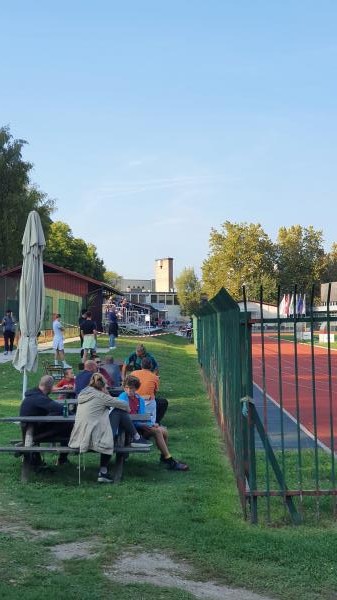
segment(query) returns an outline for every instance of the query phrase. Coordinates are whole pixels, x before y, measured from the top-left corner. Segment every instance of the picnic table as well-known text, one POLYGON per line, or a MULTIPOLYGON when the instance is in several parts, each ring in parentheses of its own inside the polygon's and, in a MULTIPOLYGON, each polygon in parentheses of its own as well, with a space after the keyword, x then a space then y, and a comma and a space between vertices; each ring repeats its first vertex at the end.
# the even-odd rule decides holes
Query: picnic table
MULTIPOLYGON (((58 395, 66 396, 71 394, 75 399, 76 395, 73 387, 68 389, 66 388, 60 388, 58 389, 53 389, 49 394, 53 396, 58 395)), ((120 395, 124 390, 123 386, 109 386, 108 389, 110 395, 114 397, 116 397, 120 395)))
MULTIPOLYGON (((81 455, 78 449, 58 445, 54 442, 48 442, 49 446, 41 446, 40 443, 48 441, 34 434, 34 425, 40 424, 67 423, 74 424, 75 420, 75 415, 70 415, 66 417, 55 415, 47 415, 45 416, 12 416, 0 418, 0 423, 10 423, 21 425, 22 437, 23 438, 21 443, 9 446, 0 446, 0 453, 9 453, 19 456, 23 456, 21 475, 21 482, 27 482, 32 469, 31 460, 31 455, 34 453, 42 454, 47 453, 62 454, 66 453, 78 455, 79 459, 78 466, 78 475, 79 485, 81 482, 81 455)), ((114 478, 114 483, 118 483, 122 480, 125 459, 129 454, 142 453, 148 453, 151 447, 143 448, 135 448, 126 446, 126 440, 124 432, 119 432, 114 451, 116 455, 114 478)), ((151 415, 130 415, 130 418, 135 421, 148 421, 151 415)), ((69 399, 69 403, 77 403, 77 400, 69 399)))

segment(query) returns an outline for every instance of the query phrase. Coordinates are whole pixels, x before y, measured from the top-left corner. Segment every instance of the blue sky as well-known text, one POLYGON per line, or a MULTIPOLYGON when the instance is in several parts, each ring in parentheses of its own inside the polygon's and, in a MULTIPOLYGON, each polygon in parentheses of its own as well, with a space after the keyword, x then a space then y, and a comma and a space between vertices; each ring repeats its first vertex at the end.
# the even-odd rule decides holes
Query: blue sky
POLYGON ((58 203, 53 219, 67 222, 75 235, 95 244, 107 267, 126 277, 153 277, 154 258, 174 256, 175 276, 186 266, 193 266, 198 273, 207 253, 211 227, 219 228, 225 220, 259 222, 274 240, 279 227, 297 223, 323 230, 327 250, 337 238, 336 181, 337 4, 333 1, 282 1, 170 0, 78 1, 50 3, 41 0, 0 2, 2 54, 1 64, 0 125, 9 125, 14 136, 28 140, 24 156, 34 163, 33 180, 58 203))

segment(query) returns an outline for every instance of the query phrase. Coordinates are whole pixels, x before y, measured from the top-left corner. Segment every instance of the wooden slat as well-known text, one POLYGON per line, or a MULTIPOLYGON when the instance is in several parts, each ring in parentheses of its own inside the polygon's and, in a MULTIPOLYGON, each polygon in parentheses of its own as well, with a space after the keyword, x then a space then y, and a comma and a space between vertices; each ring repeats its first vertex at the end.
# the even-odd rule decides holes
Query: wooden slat
MULTIPOLYGON (((20 454, 33 452, 40 453, 46 452, 49 453, 68 453, 77 454, 79 453, 78 449, 71 448, 63 446, 5 446, 0 448, 0 453, 16 453, 20 454)), ((120 454, 146 453, 150 451, 151 446, 147 447, 130 447, 126 446, 124 447, 115 447, 114 452, 120 454)))

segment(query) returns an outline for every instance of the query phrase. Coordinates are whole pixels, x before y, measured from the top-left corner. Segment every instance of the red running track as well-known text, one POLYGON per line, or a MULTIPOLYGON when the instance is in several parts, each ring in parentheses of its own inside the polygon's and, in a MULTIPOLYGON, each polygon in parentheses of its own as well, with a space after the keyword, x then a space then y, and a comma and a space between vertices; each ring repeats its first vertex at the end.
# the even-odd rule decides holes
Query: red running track
MULTIPOLYGON (((316 401, 317 431, 318 439, 327 446, 331 448, 330 413, 329 380, 328 371, 328 353, 327 349, 315 347, 315 379, 316 401)), ((298 360, 298 390, 300 423, 314 435, 313 388, 311 346, 307 344, 297 344, 298 360)), ((296 420, 296 392, 294 343, 281 340, 282 389, 283 401, 283 406, 296 420)), ((273 398, 276 402, 280 403, 279 382, 279 364, 277 339, 264 335, 266 393, 273 398)), ((337 351, 331 350, 332 390, 332 419, 334 435, 334 451, 337 447, 337 351)), ((253 358, 253 379, 263 389, 262 372, 262 345, 261 334, 253 334, 252 338, 253 358)))

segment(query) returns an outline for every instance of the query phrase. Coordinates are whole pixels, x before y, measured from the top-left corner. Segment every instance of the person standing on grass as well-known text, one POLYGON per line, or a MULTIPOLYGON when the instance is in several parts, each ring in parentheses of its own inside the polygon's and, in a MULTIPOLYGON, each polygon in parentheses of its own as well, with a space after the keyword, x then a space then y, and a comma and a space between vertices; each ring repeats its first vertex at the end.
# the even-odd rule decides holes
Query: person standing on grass
POLYGON ((96 323, 92 319, 92 315, 91 311, 86 311, 86 318, 83 322, 81 326, 81 331, 83 338, 83 356, 82 358, 84 364, 87 359, 89 350, 91 353, 96 350, 96 344, 97 334, 96 323))
POLYGON ((109 349, 112 350, 116 349, 116 341, 115 341, 118 336, 118 325, 116 312, 114 308, 110 308, 112 309, 109 312, 109 323, 108 327, 109 341, 109 349))
MULTIPOLYGON (((161 451, 160 463, 166 466, 167 470, 184 471, 190 470, 188 465, 174 459, 171 455, 167 445, 168 437, 167 429, 156 423, 155 404, 153 406, 154 411, 151 416, 151 420, 147 425, 140 421, 135 423, 136 428, 143 438, 147 439, 153 436, 157 447, 161 451)), ((140 380, 132 375, 126 377, 124 384, 124 392, 120 394, 119 399, 126 402, 130 409, 130 414, 146 414, 146 408, 144 399, 137 393, 140 386, 140 380)))
POLYGON ((15 335, 16 324, 13 318, 12 312, 9 308, 2 320, 3 331, 4 341, 4 354, 6 355, 13 352, 13 347, 15 335))
POLYGON ((83 347, 82 349, 83 343, 83 335, 81 330, 82 326, 82 325, 86 319, 87 310, 82 308, 81 315, 78 320, 79 327, 80 333, 79 331, 80 339, 80 346, 81 348, 80 353, 81 359, 83 356, 83 347))
POLYGON ((64 328, 61 322, 61 314, 56 314, 55 318, 52 325, 53 331, 53 348, 55 352, 55 358, 54 363, 56 367, 60 361, 62 364, 63 368, 69 368, 70 364, 69 366, 65 361, 64 352, 64 338, 63 336, 64 328))

